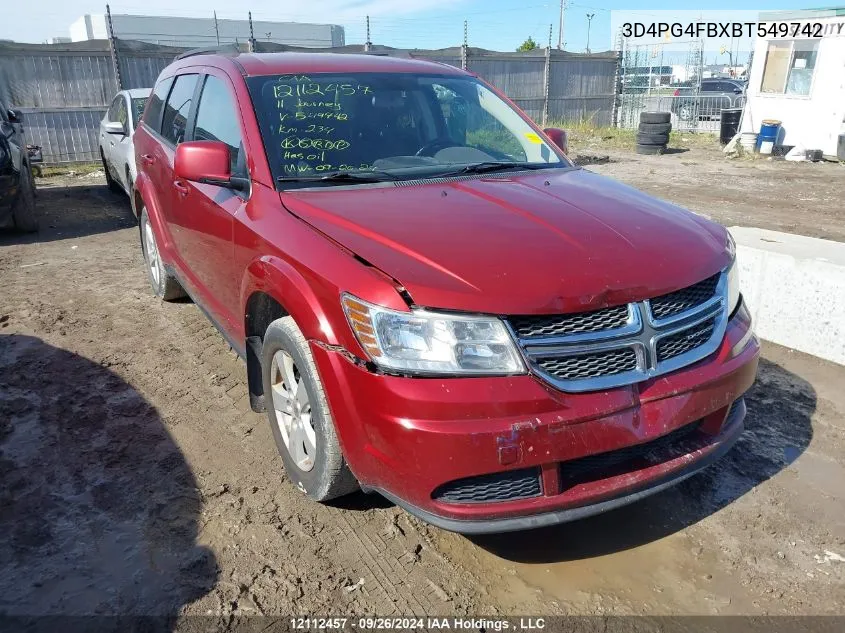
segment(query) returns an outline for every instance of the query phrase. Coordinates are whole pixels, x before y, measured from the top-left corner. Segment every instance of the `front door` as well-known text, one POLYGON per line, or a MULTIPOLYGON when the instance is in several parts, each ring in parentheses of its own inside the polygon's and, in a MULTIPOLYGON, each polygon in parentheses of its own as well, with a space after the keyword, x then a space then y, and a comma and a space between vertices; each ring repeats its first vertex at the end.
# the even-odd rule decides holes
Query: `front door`
MULTIPOLYGON (((182 250, 184 259, 201 288, 204 303, 218 318, 222 317, 228 323, 221 323, 231 332, 239 330, 240 318, 239 279, 233 268, 233 240, 234 216, 247 204, 248 194, 212 184, 181 181, 179 195, 183 199, 182 236, 182 250)), ((222 74, 208 74, 204 77, 193 126, 192 141, 221 141, 229 147, 231 174, 249 178, 239 111, 235 108, 234 91, 229 78, 222 74)))

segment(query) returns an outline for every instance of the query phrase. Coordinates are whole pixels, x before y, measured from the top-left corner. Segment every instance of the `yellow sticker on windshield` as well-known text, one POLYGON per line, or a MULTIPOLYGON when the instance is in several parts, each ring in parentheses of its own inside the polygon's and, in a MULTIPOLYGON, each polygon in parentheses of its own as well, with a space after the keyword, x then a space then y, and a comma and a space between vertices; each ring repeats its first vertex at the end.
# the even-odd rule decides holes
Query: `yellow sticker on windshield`
POLYGON ((529 142, 536 144, 542 144, 542 139, 536 133, 528 132, 523 135, 528 139, 529 142))

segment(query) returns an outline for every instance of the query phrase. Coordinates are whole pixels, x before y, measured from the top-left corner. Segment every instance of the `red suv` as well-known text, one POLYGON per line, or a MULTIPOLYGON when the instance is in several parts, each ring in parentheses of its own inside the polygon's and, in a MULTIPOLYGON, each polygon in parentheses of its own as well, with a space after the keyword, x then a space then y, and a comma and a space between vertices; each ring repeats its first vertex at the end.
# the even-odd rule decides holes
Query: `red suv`
POLYGON ((442 528, 468 533, 516 530, 567 521, 620 506, 675 484, 721 457, 743 432, 743 394, 754 381, 760 348, 739 292, 733 242, 724 227, 570 163, 561 130, 540 130, 503 95, 470 73, 439 63, 372 56, 312 54, 202 54, 180 58, 160 75, 135 138, 138 173, 135 193, 145 257, 154 292, 167 301, 187 292, 246 361, 250 400, 255 411, 266 410, 289 480, 311 498, 320 502, 359 489, 379 492, 410 512, 442 528))

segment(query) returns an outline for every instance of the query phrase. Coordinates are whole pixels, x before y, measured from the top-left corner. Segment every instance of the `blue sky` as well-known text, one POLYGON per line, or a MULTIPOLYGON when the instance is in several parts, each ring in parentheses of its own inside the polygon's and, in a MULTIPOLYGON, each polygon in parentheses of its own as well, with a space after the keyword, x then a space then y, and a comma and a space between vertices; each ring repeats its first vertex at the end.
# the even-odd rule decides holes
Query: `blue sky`
MULTIPOLYGON (((112 12, 117 13, 210 17, 215 8, 220 18, 245 18, 248 10, 252 10, 254 18, 264 20, 326 22, 339 23, 346 27, 348 43, 362 43, 365 38, 365 15, 371 15, 371 37, 373 42, 400 47, 436 48, 460 44, 463 37, 463 21, 468 20, 469 45, 501 50, 513 50, 530 35, 543 46, 549 39, 549 25, 553 23, 553 45, 557 44, 559 0, 362 0, 315 0, 309 3, 296 0, 244 0, 233 10, 231 1, 215 6, 214 0, 129 0, 111 2, 112 12)), ((0 38, 39 42, 49 37, 67 35, 69 24, 84 13, 103 13, 105 3, 99 0, 39 0, 30 3, 11 0, 4 10, 12 15, 0 23, 0 38)), ((591 48, 595 51, 608 49, 610 41, 610 10, 641 10, 643 21, 647 20, 649 9, 679 9, 678 2, 631 0, 569 0, 566 12, 564 34, 567 50, 584 51, 587 37, 587 13, 595 14, 591 28, 591 48)), ((699 4, 702 9, 734 9, 767 10, 798 9, 818 5, 818 1, 784 0, 748 1, 741 4, 723 0, 708 0, 699 4)), ((697 5, 687 4, 683 9, 694 9, 697 5)))

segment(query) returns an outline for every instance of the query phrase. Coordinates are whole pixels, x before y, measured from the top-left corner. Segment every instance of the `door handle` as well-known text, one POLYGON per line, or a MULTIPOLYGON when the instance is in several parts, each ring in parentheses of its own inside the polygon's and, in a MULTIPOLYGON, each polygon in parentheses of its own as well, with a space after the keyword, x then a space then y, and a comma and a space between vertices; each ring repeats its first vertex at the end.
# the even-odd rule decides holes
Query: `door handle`
POLYGON ((188 186, 183 182, 179 180, 173 181, 173 186, 179 193, 183 197, 187 196, 189 192, 188 186))
POLYGON ((152 155, 148 154, 143 154, 145 155, 141 155, 141 158, 145 165, 151 165, 155 162, 155 158, 152 155))

